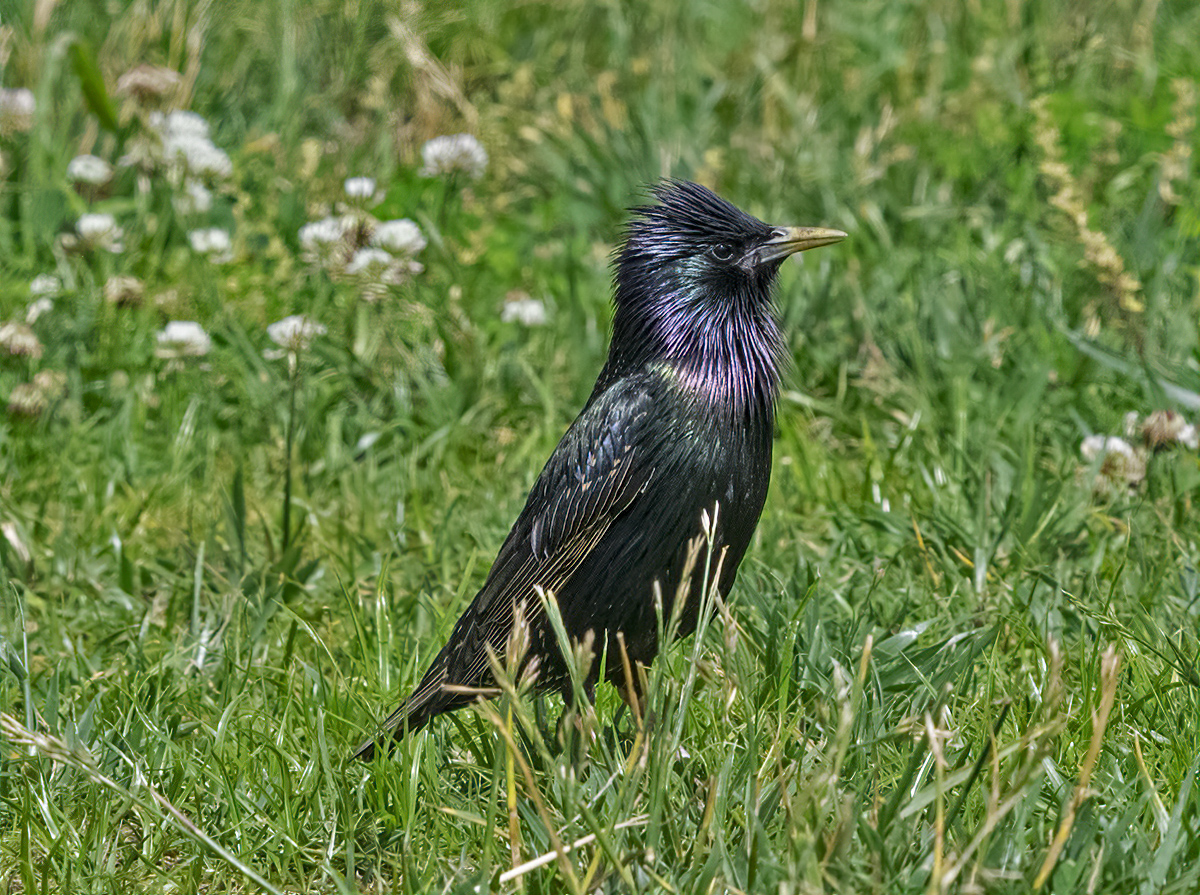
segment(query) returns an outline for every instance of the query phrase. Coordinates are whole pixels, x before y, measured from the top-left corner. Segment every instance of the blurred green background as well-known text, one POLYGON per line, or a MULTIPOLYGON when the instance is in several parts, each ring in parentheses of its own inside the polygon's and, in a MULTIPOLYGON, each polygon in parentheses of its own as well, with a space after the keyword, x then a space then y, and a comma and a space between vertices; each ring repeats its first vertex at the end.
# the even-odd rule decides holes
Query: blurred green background
POLYGON ((1200 75, 1200 8, 1192 2, 809 2, 687 3, 59 2, 1 3, 0 36, 0 642, 0 886, 6 891, 350 891, 1191 892, 1200 887, 1197 664, 1200 359, 1200 189, 1195 154, 1200 75), (780 403, 772 493, 725 618, 656 663, 648 733, 601 692, 591 742, 559 743, 557 699, 498 701, 499 716, 463 712, 365 769, 343 756, 423 670, 481 580, 543 462, 586 398, 608 348, 610 254, 647 184, 667 175, 698 180, 765 221, 846 229, 851 239, 785 266, 777 299, 792 358, 780 403), (469 133, 487 153, 486 169, 427 172, 429 139, 469 133), (356 274, 353 259, 394 219, 414 221, 425 241, 356 274), (195 321, 210 339, 205 351, 161 338, 169 321, 195 321), (324 327, 284 345, 266 328, 292 314, 324 327), (95 179, 67 166, 86 153, 110 166, 95 179), (313 247, 317 221, 336 222, 338 239, 313 247), (228 247, 210 250, 196 233, 223 232, 228 247), (375 181, 360 197, 345 180, 375 181))

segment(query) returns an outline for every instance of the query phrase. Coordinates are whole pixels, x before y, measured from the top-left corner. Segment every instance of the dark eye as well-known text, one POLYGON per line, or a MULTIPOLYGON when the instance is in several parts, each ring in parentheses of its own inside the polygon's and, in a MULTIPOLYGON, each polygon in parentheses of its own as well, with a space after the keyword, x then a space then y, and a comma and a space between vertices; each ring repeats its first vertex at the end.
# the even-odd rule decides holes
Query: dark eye
POLYGON ((721 262, 728 262, 734 257, 734 250, 732 246, 728 244, 717 244, 710 247, 709 252, 714 259, 721 262))

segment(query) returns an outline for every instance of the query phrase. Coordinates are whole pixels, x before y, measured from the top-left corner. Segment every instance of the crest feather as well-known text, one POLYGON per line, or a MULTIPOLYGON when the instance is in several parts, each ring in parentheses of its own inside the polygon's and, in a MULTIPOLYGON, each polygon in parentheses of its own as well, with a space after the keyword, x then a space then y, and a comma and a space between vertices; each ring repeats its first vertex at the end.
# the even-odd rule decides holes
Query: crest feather
POLYGON ((652 191, 659 204, 634 207, 622 256, 645 254, 661 258, 690 254, 705 246, 720 243, 743 244, 753 238, 766 238, 773 229, 756 218, 744 212, 699 184, 681 180, 669 180, 656 185, 652 191))

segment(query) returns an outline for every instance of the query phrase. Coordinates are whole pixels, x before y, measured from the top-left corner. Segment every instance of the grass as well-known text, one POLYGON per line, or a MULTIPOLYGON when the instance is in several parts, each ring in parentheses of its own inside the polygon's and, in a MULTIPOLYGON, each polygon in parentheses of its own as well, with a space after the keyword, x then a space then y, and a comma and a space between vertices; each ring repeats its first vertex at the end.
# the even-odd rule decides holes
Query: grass
POLYGON ((1200 187, 1195 158, 1200 11, 1184 0, 1106 5, 907 3, 608 4, 430 5, 151 2, 129 6, 83 1, 0 12, 0 84, 31 89, 39 107, 27 129, 0 134, 0 321, 24 321, 36 275, 60 277, 53 308, 31 324, 38 352, 0 351, 0 502, 0 857, 4 891, 349 891, 1192 892, 1200 889, 1200 676, 1197 669, 1200 460, 1189 446, 1083 460, 1084 437, 1123 435, 1126 413, 1200 413, 1200 187), (444 720, 367 767, 346 761, 347 751, 421 673, 483 577, 541 464, 586 397, 607 349, 608 254, 644 182, 665 175, 696 177, 768 221, 845 228, 852 238, 784 270, 778 299, 793 358, 780 406, 771 496, 734 594, 701 636, 677 644, 653 666, 644 728, 602 687, 595 716, 555 729, 560 703, 517 694, 444 720), (119 169, 104 188, 73 188, 65 165, 84 150, 113 162, 145 138, 145 112, 115 90, 120 74, 146 60, 181 73, 177 103, 203 114, 233 173, 210 179, 212 209, 189 213, 162 168, 119 169), (421 271, 367 303, 357 282, 304 261, 298 230, 345 201, 342 180, 376 177, 375 218, 414 218, 428 239, 421 271), (491 161, 480 181, 420 177, 423 141, 466 129, 482 139, 491 161), (87 210, 113 213, 124 232, 122 252, 78 251, 67 237, 87 210), (158 358, 156 335, 168 319, 199 321, 213 341, 205 357, 158 358), (327 327, 306 350, 273 358, 266 325, 299 312, 327 327), (187 232, 203 225, 232 233, 232 260, 216 264, 190 249, 187 232), (501 320, 502 305, 522 293, 545 302, 545 326, 501 320), (142 297, 119 306, 103 296, 114 275, 136 277, 142 297))

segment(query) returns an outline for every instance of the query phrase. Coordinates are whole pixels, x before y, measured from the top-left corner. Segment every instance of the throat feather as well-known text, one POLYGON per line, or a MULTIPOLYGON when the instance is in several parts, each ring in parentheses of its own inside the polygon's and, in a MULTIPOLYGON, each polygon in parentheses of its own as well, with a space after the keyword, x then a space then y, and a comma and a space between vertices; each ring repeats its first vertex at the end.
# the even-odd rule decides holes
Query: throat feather
POLYGON ((687 390, 712 402, 729 405, 730 410, 752 413, 773 410, 778 390, 781 347, 777 328, 772 318, 753 320, 740 315, 730 315, 722 319, 691 322, 690 326, 673 326, 668 329, 663 361, 673 369, 678 380, 687 390))

